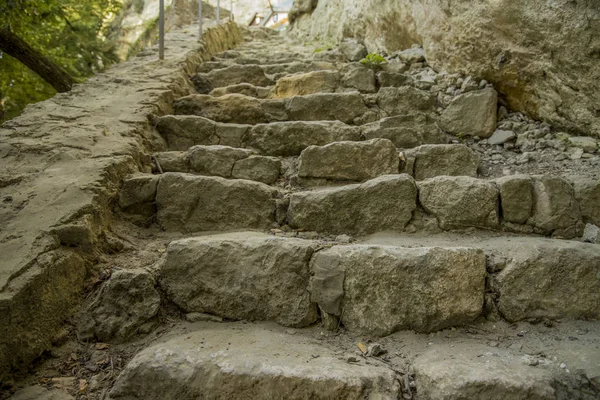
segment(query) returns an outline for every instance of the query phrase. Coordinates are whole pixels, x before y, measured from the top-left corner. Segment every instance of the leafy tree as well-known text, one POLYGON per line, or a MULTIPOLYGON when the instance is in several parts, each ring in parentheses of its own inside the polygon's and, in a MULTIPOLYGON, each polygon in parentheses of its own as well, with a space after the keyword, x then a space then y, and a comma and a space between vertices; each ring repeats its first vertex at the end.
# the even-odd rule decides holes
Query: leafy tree
MULTIPOLYGON (((112 63, 118 61, 113 44, 106 39, 104 35, 110 21, 118 12, 121 6, 121 0, 0 0, 0 42, 19 39, 34 52, 48 59, 47 65, 54 64, 76 81, 82 81, 112 63)), ((54 88, 45 80, 14 58, 5 53, 0 52, 0 92, 3 105, 4 119, 12 118, 20 112, 26 104, 42 100, 54 95, 57 89, 65 89, 58 83, 54 88)), ((64 83, 69 79, 63 74, 64 83)))

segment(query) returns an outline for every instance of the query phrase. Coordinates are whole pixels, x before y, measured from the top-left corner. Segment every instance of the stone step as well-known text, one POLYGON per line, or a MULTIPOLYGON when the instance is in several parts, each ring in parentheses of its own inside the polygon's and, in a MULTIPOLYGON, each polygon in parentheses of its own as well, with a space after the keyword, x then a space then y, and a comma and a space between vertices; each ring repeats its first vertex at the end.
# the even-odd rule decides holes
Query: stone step
POLYGON ((232 94, 219 97, 214 97, 206 95, 190 95, 179 99, 174 102, 174 114, 179 115, 198 115, 218 122, 248 124, 255 124, 279 121, 328 121, 337 120, 347 123, 361 123, 361 118, 370 112, 363 98, 359 92, 350 92, 348 93, 322 93, 304 96, 297 96, 285 99, 258 99, 238 94, 232 94))
POLYGON ((286 399, 293 400, 316 399, 393 400, 398 398, 400 387, 395 373, 386 367, 371 365, 357 365, 349 363, 319 341, 279 332, 259 326, 248 326, 243 329, 233 329, 223 325, 209 325, 193 332, 171 338, 143 350, 134 357, 119 376, 108 397, 113 400, 138 398, 147 400, 178 399, 182 400, 209 399, 245 400, 250 399, 286 399))
POLYGON ((163 172, 180 172, 211 176, 219 176, 224 178, 243 179, 251 180, 269 184, 275 183, 279 178, 281 170, 281 162, 278 158, 258 155, 251 150, 219 145, 211 146, 192 146, 185 152, 163 152, 154 154, 163 172))
POLYGON ((240 83, 242 84, 237 84, 213 89, 213 90, 208 93, 211 96, 218 97, 223 96, 229 94, 239 94, 247 96, 261 99, 265 99, 274 97, 274 87, 258 87, 248 83, 240 83))

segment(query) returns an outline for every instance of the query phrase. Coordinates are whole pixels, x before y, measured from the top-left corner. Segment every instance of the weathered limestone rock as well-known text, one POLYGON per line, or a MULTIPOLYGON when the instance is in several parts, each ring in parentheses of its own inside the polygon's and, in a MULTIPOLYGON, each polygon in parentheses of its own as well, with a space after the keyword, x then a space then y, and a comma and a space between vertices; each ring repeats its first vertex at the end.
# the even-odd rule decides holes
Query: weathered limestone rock
POLYGON ((189 156, 188 152, 180 151, 169 151, 167 152, 162 152, 155 154, 155 157, 161 167, 163 172, 188 172, 190 168, 189 156))
POLYGON ((399 159, 397 150, 393 143, 386 139, 372 139, 374 140, 356 142, 348 141, 331 143, 324 146, 310 146, 303 151, 299 159, 299 169, 298 176, 306 178, 320 178, 336 180, 364 181, 382 175, 398 173, 399 159))
POLYGON ((414 365, 417 388, 420 397, 433 400, 460 400, 464 399, 477 400, 501 399, 522 400, 555 400, 556 396, 552 386, 553 382, 552 373, 548 370, 527 365, 522 361, 522 356, 510 354, 507 350, 469 343, 446 345, 436 345, 423 354, 416 358, 414 365))
POLYGON ((276 182, 279 177, 281 169, 281 160, 275 157, 255 156, 250 156, 250 157, 237 161, 234 166, 232 172, 232 178, 239 179, 244 179, 258 181, 267 184, 272 184, 276 182))
POLYGON ((500 145, 505 143, 516 138, 517 138, 517 136, 515 132, 506 130, 496 130, 488 140, 488 144, 493 145, 500 145))
POLYGON ((44 387, 35 385, 37 386, 30 386, 26 388, 20 390, 13 395, 9 400, 74 400, 74 397, 62 390, 56 389, 48 389, 44 387))
POLYGON ((569 238, 580 236, 582 230, 580 209, 572 187, 566 179, 560 177, 546 176, 539 176, 534 178, 533 193, 533 204, 532 217, 529 223, 547 234, 552 234, 569 238))
POLYGON ((278 103, 274 100, 262 100, 238 94, 230 94, 219 97, 215 97, 207 95, 190 95, 179 99, 174 102, 174 113, 180 115, 195 115, 207 118, 211 120, 219 122, 245 124, 254 124, 270 122, 270 121, 280 119, 283 112, 283 103, 278 103))
POLYGON ((485 284, 486 257, 481 250, 462 248, 412 248, 381 246, 356 245, 352 246, 338 246, 318 252, 310 263, 314 275, 311 282, 311 299, 328 313, 339 316, 346 329, 378 335, 386 335, 399 330, 412 330, 428 332, 470 322, 480 315, 482 309, 485 284))
POLYGON ((476 177, 480 161, 479 156, 467 146, 458 144, 451 145, 424 145, 414 149, 414 156, 413 175, 417 181, 423 180, 442 175, 451 176, 465 176, 476 177))
POLYGON ((214 69, 205 75, 213 88, 224 87, 244 83, 248 83, 257 86, 269 86, 274 84, 265 74, 262 68, 258 65, 237 65, 235 64, 222 69, 214 69))
POLYGON ((527 222, 532 213, 533 201, 533 181, 529 176, 523 175, 514 175, 496 179, 495 182, 498 188, 500 195, 500 200, 503 219, 508 222, 519 224, 523 224, 527 222))
POLYGON ((418 183, 419 191, 419 201, 426 211, 437 217, 441 229, 447 229, 471 227, 497 227, 499 223, 498 218, 498 191, 493 183, 488 182, 474 178, 462 176, 453 177, 439 176, 418 183))
POLYGON ((584 222, 588 222, 600 226, 600 178, 598 179, 581 177, 574 177, 570 179, 572 181, 576 199, 579 203, 582 217, 584 222))
POLYGON ((361 116, 368 110, 359 92, 351 92, 349 93, 338 93, 332 94, 322 93, 304 96, 298 96, 286 100, 285 107, 290 120, 311 121, 336 120, 348 123, 352 123, 354 119, 361 116))
POLYGON ((591 153, 595 152, 598 148, 598 142, 594 138, 588 137, 569 137, 568 140, 569 145, 573 147, 581 148, 584 152, 591 153))
POLYGON ((312 122, 294 121, 255 125, 243 139, 243 146, 254 149, 263 154, 277 156, 297 156, 306 148, 312 145, 319 146, 338 141, 356 141, 360 140, 360 133, 359 128, 347 125, 338 121, 318 121, 312 122))
POLYGON ((341 85, 346 88, 352 88, 364 93, 373 93, 377 92, 376 77, 373 70, 364 66, 361 64, 350 64, 343 70, 343 74, 341 78, 341 85))
POLYGON ((597 244, 595 243, 600 244, 600 227, 588 223, 585 227, 583 235, 582 241, 597 244))
POLYGON ((268 98, 271 92, 271 87, 259 87, 246 83, 240 83, 242 84, 232 85, 228 86, 214 89, 209 93, 211 96, 218 97, 223 96, 229 94, 239 94, 251 97, 260 98, 268 98))
POLYGON ((400 88, 390 87, 382 87, 377 94, 377 103, 381 109, 385 111, 389 116, 400 115, 404 115, 416 111, 431 112, 435 110, 436 98, 428 92, 409 86, 398 87, 400 88))
POLYGON ((119 270, 114 272, 111 277, 102 287, 94 299, 83 311, 78 328, 79 336, 82 340, 89 339, 96 339, 103 342, 122 342, 128 340, 137 332, 139 328, 157 315, 161 301, 160 296, 154 285, 154 279, 150 273, 144 270, 135 269, 131 270, 119 270))
POLYGON ((596 112, 600 99, 600 82, 597 78, 600 70, 596 52, 589 50, 598 48, 598 23, 600 12, 596 2, 558 3, 541 0, 524 1, 514 0, 486 0, 476 3, 468 0, 448 1, 436 0, 426 2, 379 0, 375 3, 356 0, 320 0, 314 12, 301 16, 295 23, 294 30, 306 35, 303 40, 314 38, 336 42, 345 37, 354 37, 364 42, 370 52, 404 50, 414 44, 422 44, 429 64, 437 71, 459 72, 484 79, 494 84, 506 99, 510 108, 523 112, 536 119, 543 119, 555 126, 600 137, 600 115, 596 112))
POLYGON ((340 43, 339 48, 342 53, 349 61, 354 62, 359 61, 367 56, 368 52, 365 46, 356 39, 346 38, 340 43))
POLYGON ((339 85, 339 74, 335 71, 314 71, 312 72, 284 77, 278 80, 275 89, 276 97, 281 98, 287 98, 295 96, 300 96, 318 93, 334 93, 339 85))
POLYGON ((340 359, 333 351, 317 342, 251 325, 235 330, 218 325, 206 327, 198 331, 175 338, 142 351, 124 369, 110 393, 110 400, 122 400, 136 398, 150 400, 174 399, 193 400, 200 398, 242 400, 261 398, 299 400, 311 399, 318 400, 338 399, 359 400, 397 400, 399 386, 395 373, 387 368, 370 365, 355 366, 340 359))
POLYGON ((425 53, 423 49, 419 47, 413 47, 396 53, 401 61, 409 65, 414 63, 425 62, 425 53))
MULTIPOLYGON (((236 124, 216 123, 215 128, 215 134, 219 140, 218 144, 225 146, 237 147, 241 147, 241 143, 244 136, 252 127, 252 125, 244 124, 236 124)), ((201 144, 209 145, 209 143, 196 143, 201 144)))
POLYGON ((189 232, 238 229, 262 229, 270 227, 274 221, 275 213, 275 200, 276 190, 262 183, 243 180, 229 180, 217 177, 194 176, 174 173, 162 174, 158 187, 156 201, 158 211, 157 218, 158 222, 163 229, 189 232))
POLYGON ((401 73, 397 73, 382 71, 377 74, 377 81, 380 87, 399 87, 406 86, 409 82, 410 79, 409 76, 401 73))
POLYGON ((215 135, 215 126, 214 122, 205 118, 194 116, 181 115, 181 116, 168 115, 166 116, 158 117, 156 121, 156 127, 158 131, 166 141, 170 150, 175 150, 184 151, 194 145, 214 145, 219 144, 219 137, 215 135))
POLYGON ((382 119, 376 122, 361 126, 362 132, 366 139, 383 138, 391 140, 396 147, 405 149, 415 147, 424 144, 439 144, 447 142, 446 136, 437 126, 435 118, 428 114, 418 112, 405 115, 400 115, 382 119))
POLYGON ((402 231, 412 217, 412 213, 416 207, 416 187, 413 179, 406 174, 382 176, 361 184, 292 194, 288 211, 288 221, 290 226, 304 229, 308 231, 326 232, 334 234, 368 234, 380 231, 402 231))
POLYGON ((217 145, 219 146, 195 146, 189 149, 190 168, 194 172, 204 175, 218 176, 228 178, 232 177, 232 171, 237 161, 247 158, 253 154, 252 150, 217 145))
POLYGON ((600 302, 600 246, 570 241, 561 241, 546 239, 530 243, 519 251, 509 248, 505 251, 508 260, 504 269, 493 278, 492 287, 498 298, 497 304, 500 312, 508 321, 517 321, 529 318, 548 318, 552 319, 569 318, 587 318, 596 319, 600 317, 600 310, 597 306, 600 302))
POLYGON ((157 187, 160 177, 156 175, 140 175, 129 178, 125 181, 119 193, 119 207, 129 214, 153 215, 155 211, 155 200, 157 191, 157 187))
POLYGON ((168 298, 180 307, 186 312, 197 312, 213 314, 230 319, 239 319, 273 321, 288 326, 303 327, 315 322, 318 317, 315 305, 311 303, 307 289, 309 281, 309 261, 315 249, 314 242, 292 239, 278 238, 248 232, 184 239, 172 242, 167 249, 166 256, 160 268, 160 284, 167 294, 168 298))
POLYGON ((497 109, 498 96, 495 90, 491 89, 484 89, 484 90, 469 92, 459 96, 453 100, 449 107, 445 109, 440 118, 440 127, 450 133, 457 135, 477 136, 483 138, 487 138, 491 136, 496 129, 497 109))

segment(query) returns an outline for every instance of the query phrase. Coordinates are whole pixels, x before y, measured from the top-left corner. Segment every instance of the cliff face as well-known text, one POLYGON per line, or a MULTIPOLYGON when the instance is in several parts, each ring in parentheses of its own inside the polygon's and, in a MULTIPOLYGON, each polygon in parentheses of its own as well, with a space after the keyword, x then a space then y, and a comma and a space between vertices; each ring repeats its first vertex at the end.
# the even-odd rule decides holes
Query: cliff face
POLYGON ((298 34, 309 37, 337 41, 344 37, 362 38, 370 51, 393 51, 408 48, 415 43, 422 44, 426 52, 428 62, 434 69, 473 75, 492 82, 502 94, 510 107, 575 133, 600 137, 600 0, 319 0, 314 12, 301 14, 296 19, 294 29, 298 34))

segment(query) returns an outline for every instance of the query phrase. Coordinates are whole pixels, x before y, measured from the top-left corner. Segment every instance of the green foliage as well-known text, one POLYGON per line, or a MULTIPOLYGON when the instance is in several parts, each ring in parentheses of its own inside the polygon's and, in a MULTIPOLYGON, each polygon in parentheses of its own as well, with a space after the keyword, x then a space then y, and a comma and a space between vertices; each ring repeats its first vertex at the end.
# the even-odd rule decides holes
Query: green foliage
MULTIPOLYGON (((117 60, 114 45, 107 41, 104 35, 110 21, 118 12, 121 6, 121 0, 0 0, 0 26, 7 26, 29 44, 58 64, 80 82, 117 60)), ((9 119, 19 114, 26 104, 43 100, 55 94, 51 86, 10 56, 0 53, 0 90, 6 113, 4 119, 9 119)))
POLYGON ((386 63, 387 62, 385 58, 381 55, 376 53, 369 53, 365 58, 360 61, 362 64, 367 66, 370 68, 377 70, 381 68, 381 65, 386 63))

